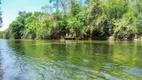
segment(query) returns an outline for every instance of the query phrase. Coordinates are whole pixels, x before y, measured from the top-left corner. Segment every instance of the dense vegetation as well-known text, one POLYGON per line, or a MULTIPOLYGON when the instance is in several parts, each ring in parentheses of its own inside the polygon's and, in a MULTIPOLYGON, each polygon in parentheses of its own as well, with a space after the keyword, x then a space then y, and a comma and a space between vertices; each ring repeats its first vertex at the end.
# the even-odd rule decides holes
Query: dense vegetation
POLYGON ((19 11, 19 15, 16 19, 16 20, 12 22, 7 30, 3 32, 1 32, 1 37, 9 39, 9 38, 18 39, 70 39, 101 39, 106 40, 112 38, 110 39, 121 40, 131 40, 135 38, 140 36, 142 33, 142 24, 141 26, 142 20, 142 0, 87 0, 83 2, 85 0, 50 0, 50 5, 43 6, 42 8, 42 12, 36 12, 32 13, 30 12, 26 13, 25 11, 19 11))

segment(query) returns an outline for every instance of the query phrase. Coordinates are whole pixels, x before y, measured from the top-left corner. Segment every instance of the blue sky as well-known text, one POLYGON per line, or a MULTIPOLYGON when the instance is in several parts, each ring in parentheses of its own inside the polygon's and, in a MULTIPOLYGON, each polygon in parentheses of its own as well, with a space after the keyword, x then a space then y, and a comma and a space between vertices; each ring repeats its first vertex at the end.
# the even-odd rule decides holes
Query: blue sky
POLYGON ((15 20, 18 15, 18 11, 24 11, 28 12, 41 11, 41 7, 45 5, 49 4, 49 0, 1 0, 2 2, 1 6, 2 10, 3 25, 3 26, 0 30, 6 30, 4 29, 8 28, 9 24, 14 20, 15 20))

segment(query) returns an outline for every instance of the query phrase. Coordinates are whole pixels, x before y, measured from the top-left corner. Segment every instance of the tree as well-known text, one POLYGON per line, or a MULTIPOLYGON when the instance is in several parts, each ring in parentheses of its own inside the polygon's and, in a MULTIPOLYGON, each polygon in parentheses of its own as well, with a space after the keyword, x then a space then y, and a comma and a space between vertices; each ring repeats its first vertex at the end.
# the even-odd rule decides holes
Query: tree
POLYGON ((136 24, 138 32, 138 34, 142 34, 142 24, 141 26, 142 20, 142 3, 141 5, 142 1, 142 0, 136 0, 136 3, 134 11, 135 13, 136 20, 136 24))
POLYGON ((43 6, 42 9, 43 12, 25 13, 27 12, 21 11, 19 12, 19 16, 17 17, 15 21, 12 22, 8 30, 4 33, 7 38, 16 38, 37 39, 57 39, 64 38, 83 39, 105 39, 103 40, 109 39, 110 36, 112 36, 116 39, 120 40, 124 40, 133 39, 134 35, 137 34, 142 34, 142 25, 141 27, 142 19, 142 0, 91 0, 50 0, 51 4, 43 6), (80 4, 85 1, 87 3, 80 4))
POLYGON ((24 26, 20 23, 16 21, 15 21, 11 23, 10 26, 11 29, 10 30, 11 38, 17 39, 21 39, 21 37, 23 34, 24 26))
MULTIPOLYGON (((2 14, 1 7, 0 8, 0 29, 2 26, 2 22, 3 24, 2 18, 2 16, 1 18, 2 14)), ((1 0, 0 1, 0 6, 1 4, 1 0)))
POLYGON ((60 7, 64 15, 65 18, 67 14, 70 7, 71 0, 50 0, 49 2, 54 4, 54 6, 56 9, 56 11, 59 10, 60 7))
POLYGON ((37 30, 40 26, 41 28, 40 23, 41 18, 42 20, 43 13, 41 12, 34 12, 34 14, 33 14, 27 18, 25 22, 26 22, 25 29, 24 33, 25 33, 24 37, 27 38, 31 39, 35 39, 36 37, 37 30))
POLYGON ((46 5, 41 8, 43 12, 49 15, 53 14, 54 10, 54 8, 53 7, 49 5, 46 5))

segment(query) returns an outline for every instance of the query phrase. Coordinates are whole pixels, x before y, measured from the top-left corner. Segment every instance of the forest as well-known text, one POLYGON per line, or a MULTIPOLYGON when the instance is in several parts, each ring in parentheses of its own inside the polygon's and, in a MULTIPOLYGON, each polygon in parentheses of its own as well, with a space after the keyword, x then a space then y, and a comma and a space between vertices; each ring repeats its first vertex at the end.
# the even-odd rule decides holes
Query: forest
POLYGON ((141 26, 142 20, 142 0, 49 0, 49 4, 42 7, 41 8, 42 11, 35 12, 31 12, 19 11, 18 14, 17 18, 10 24, 8 29, 2 32, 0 32, 0 36, 1 38, 12 39, 30 39, 47 40, 59 39, 80 40, 128 40, 132 40, 141 38, 142 32, 142 24, 141 26))

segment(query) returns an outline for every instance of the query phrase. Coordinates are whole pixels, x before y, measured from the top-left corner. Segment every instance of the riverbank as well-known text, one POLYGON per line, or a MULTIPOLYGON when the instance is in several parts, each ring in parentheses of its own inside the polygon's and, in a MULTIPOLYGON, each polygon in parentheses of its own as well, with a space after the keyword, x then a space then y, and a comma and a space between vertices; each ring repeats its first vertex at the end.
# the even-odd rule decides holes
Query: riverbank
MULTIPOLYGON (((109 38, 105 40, 106 39, 81 39, 71 38, 67 38, 53 39, 13 39, 11 38, 6 40, 52 40, 50 41, 54 40, 52 41, 59 41, 57 40, 63 41, 67 41, 67 40, 71 41, 69 40, 73 41, 77 41, 79 40, 83 41, 81 40, 86 41, 90 40, 103 41, 142 41, 142 37, 135 38, 131 39, 127 40, 129 39, 115 39, 114 37, 110 36, 109 38)), ((1 39, 6 39, 4 38, 0 38, 1 39)))

